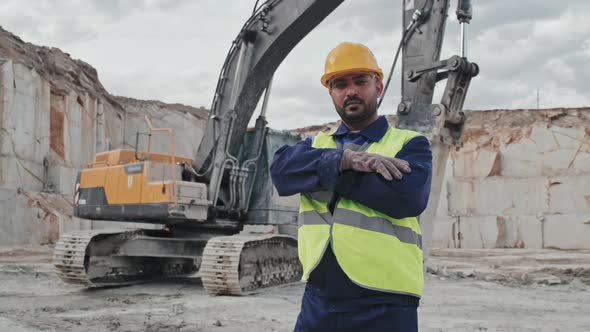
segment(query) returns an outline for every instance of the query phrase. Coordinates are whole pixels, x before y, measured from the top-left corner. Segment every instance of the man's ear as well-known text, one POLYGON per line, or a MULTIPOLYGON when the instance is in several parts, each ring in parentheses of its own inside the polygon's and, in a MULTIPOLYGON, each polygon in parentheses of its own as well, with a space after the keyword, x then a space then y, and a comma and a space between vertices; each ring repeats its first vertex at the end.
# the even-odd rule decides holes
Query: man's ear
POLYGON ((376 86, 378 97, 381 97, 384 87, 382 80, 377 80, 375 84, 376 84, 376 86))

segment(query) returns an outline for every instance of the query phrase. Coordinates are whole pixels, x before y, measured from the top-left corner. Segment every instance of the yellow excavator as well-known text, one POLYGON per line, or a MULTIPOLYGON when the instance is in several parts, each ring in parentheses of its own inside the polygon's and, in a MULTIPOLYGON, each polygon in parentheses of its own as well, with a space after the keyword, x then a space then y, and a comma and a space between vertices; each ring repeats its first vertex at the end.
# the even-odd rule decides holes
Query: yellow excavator
MULTIPOLYGON (((168 277, 200 273, 204 287, 212 294, 245 294, 261 288, 300 280, 302 271, 297 256, 297 242, 294 237, 278 234, 252 234, 241 232, 245 225, 297 225, 297 199, 279 198, 270 180, 269 164, 275 150, 284 144, 296 142, 299 138, 289 133, 268 130, 266 118, 267 103, 275 70, 294 46, 345 0, 267 0, 259 6, 257 1, 253 12, 232 44, 221 71, 203 139, 194 158, 175 155, 175 132, 169 128, 155 128, 147 117, 147 143, 141 150, 138 132, 135 150, 117 150, 98 153, 94 161, 78 173, 74 202, 74 216, 88 219, 157 224, 163 226, 155 229, 99 230, 80 231, 62 235, 55 248, 54 264, 64 281, 93 287, 130 284, 168 277), (169 153, 152 153, 152 135, 156 132, 168 133, 169 153), (261 113, 253 130, 247 126, 264 92, 261 113)), ((464 54, 439 61, 449 0, 404 0, 402 20, 405 28, 388 79, 402 50, 402 100, 398 106, 397 126, 422 132, 431 140, 435 165, 431 201, 438 198, 450 145, 459 145, 465 116, 462 109, 471 78, 479 74, 477 65, 468 61, 464 54), (434 86, 440 80, 447 80, 441 103, 432 104, 434 86)), ((459 0, 456 13, 463 27, 471 18, 471 2, 459 0)), ((421 221, 427 244, 429 227, 436 205, 431 203, 421 221)))

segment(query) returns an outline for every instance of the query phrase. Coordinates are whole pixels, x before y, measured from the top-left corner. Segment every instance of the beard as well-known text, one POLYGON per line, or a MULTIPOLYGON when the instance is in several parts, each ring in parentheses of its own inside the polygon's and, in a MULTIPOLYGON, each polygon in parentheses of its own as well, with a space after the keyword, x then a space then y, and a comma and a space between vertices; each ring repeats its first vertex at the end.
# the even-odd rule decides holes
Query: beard
POLYGON ((344 101, 342 107, 335 106, 336 109, 343 122, 347 124, 354 124, 361 123, 372 117, 376 113, 377 109, 377 98, 372 98, 371 102, 367 103, 365 100, 358 96, 351 96, 344 101))

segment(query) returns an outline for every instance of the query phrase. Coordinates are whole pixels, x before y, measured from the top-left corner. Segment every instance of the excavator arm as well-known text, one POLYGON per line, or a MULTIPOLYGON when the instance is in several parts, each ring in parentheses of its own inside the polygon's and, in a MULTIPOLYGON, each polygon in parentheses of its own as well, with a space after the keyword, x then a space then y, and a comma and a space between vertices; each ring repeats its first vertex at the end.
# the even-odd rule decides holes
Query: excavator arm
POLYGON ((465 55, 465 24, 469 23, 472 17, 471 0, 457 0, 456 16, 461 25, 461 55, 454 55, 447 59, 440 60, 440 56, 449 6, 449 1, 429 0, 404 0, 403 26, 406 27, 402 41, 403 50, 402 73, 402 99, 398 106, 396 125, 400 128, 415 130, 425 135, 430 141, 433 158, 432 183, 428 206, 420 217, 424 245, 424 257, 428 258, 428 243, 430 243, 434 228, 434 221, 440 198, 448 156, 452 146, 461 146, 461 137, 465 120, 463 106, 472 77, 478 76, 479 70, 477 64, 468 61, 465 55), (446 78, 446 85, 439 103, 432 104, 436 83, 446 78))
MULTIPOLYGON (((199 182, 208 183, 208 197, 216 214, 233 219, 243 219, 246 215, 256 174, 256 163, 266 132, 265 101, 261 116, 257 119, 255 138, 252 145, 247 147, 243 144, 247 126, 262 94, 266 90, 266 101, 274 72, 291 50, 328 15, 341 4, 344 0, 269 0, 260 6, 246 22, 231 47, 221 71, 204 137, 194 161, 195 169, 199 170, 199 182)), ((398 127, 415 130, 424 134, 431 140, 441 141, 448 153, 448 144, 459 144, 464 120, 463 105, 471 77, 477 75, 478 68, 463 56, 454 56, 445 60, 439 61, 450 0, 403 0, 402 24, 405 30, 399 46, 403 48, 402 67, 402 100, 398 107, 398 127), (432 104, 434 89, 437 82, 447 78, 447 85, 440 104, 432 104)), ((458 0, 457 14, 463 24, 471 19, 471 1, 458 0)))
MULTIPOLYGON (((237 157, 240 150, 244 148, 242 144, 247 127, 260 98, 269 85, 276 69, 293 48, 312 30, 337 7, 341 4, 344 0, 269 0, 262 4, 247 21, 232 44, 220 74, 205 133, 194 161, 195 167, 202 175, 200 180, 209 184, 208 197, 218 209, 238 212, 247 208, 248 197, 239 197, 240 187, 251 188, 253 175, 250 166, 244 165, 237 157), (217 202, 220 196, 224 197, 224 202, 217 202), (248 179, 240 173, 251 174, 248 179)), ((262 141, 259 137, 250 152, 244 151, 247 155, 256 156, 262 141)), ((258 135, 263 137, 266 123, 263 115, 257 127, 258 135)), ((244 196, 251 195, 245 192, 244 196)))

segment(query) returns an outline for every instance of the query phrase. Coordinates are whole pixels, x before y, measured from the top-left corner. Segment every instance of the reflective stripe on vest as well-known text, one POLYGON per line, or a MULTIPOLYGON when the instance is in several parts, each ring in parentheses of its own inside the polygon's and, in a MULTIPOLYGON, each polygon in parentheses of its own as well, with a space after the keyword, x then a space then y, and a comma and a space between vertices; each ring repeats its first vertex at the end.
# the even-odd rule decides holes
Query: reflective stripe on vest
MULTIPOLYGON (((302 280, 307 280, 311 272, 319 263, 327 247, 331 243, 336 259, 343 270, 351 280, 362 287, 381 291, 421 296, 423 287, 422 250, 422 237, 420 227, 416 217, 396 219, 348 199, 340 198, 337 203, 333 215, 329 210, 328 205, 333 196, 333 192, 323 191, 302 194, 301 199, 299 219, 299 255, 304 271, 302 280)), ((410 139, 419 135, 417 132, 390 128, 380 141, 368 145, 366 151, 390 157, 394 157, 410 139)), ((312 146, 316 148, 337 148, 336 142, 330 134, 320 133, 314 138, 312 146)))

